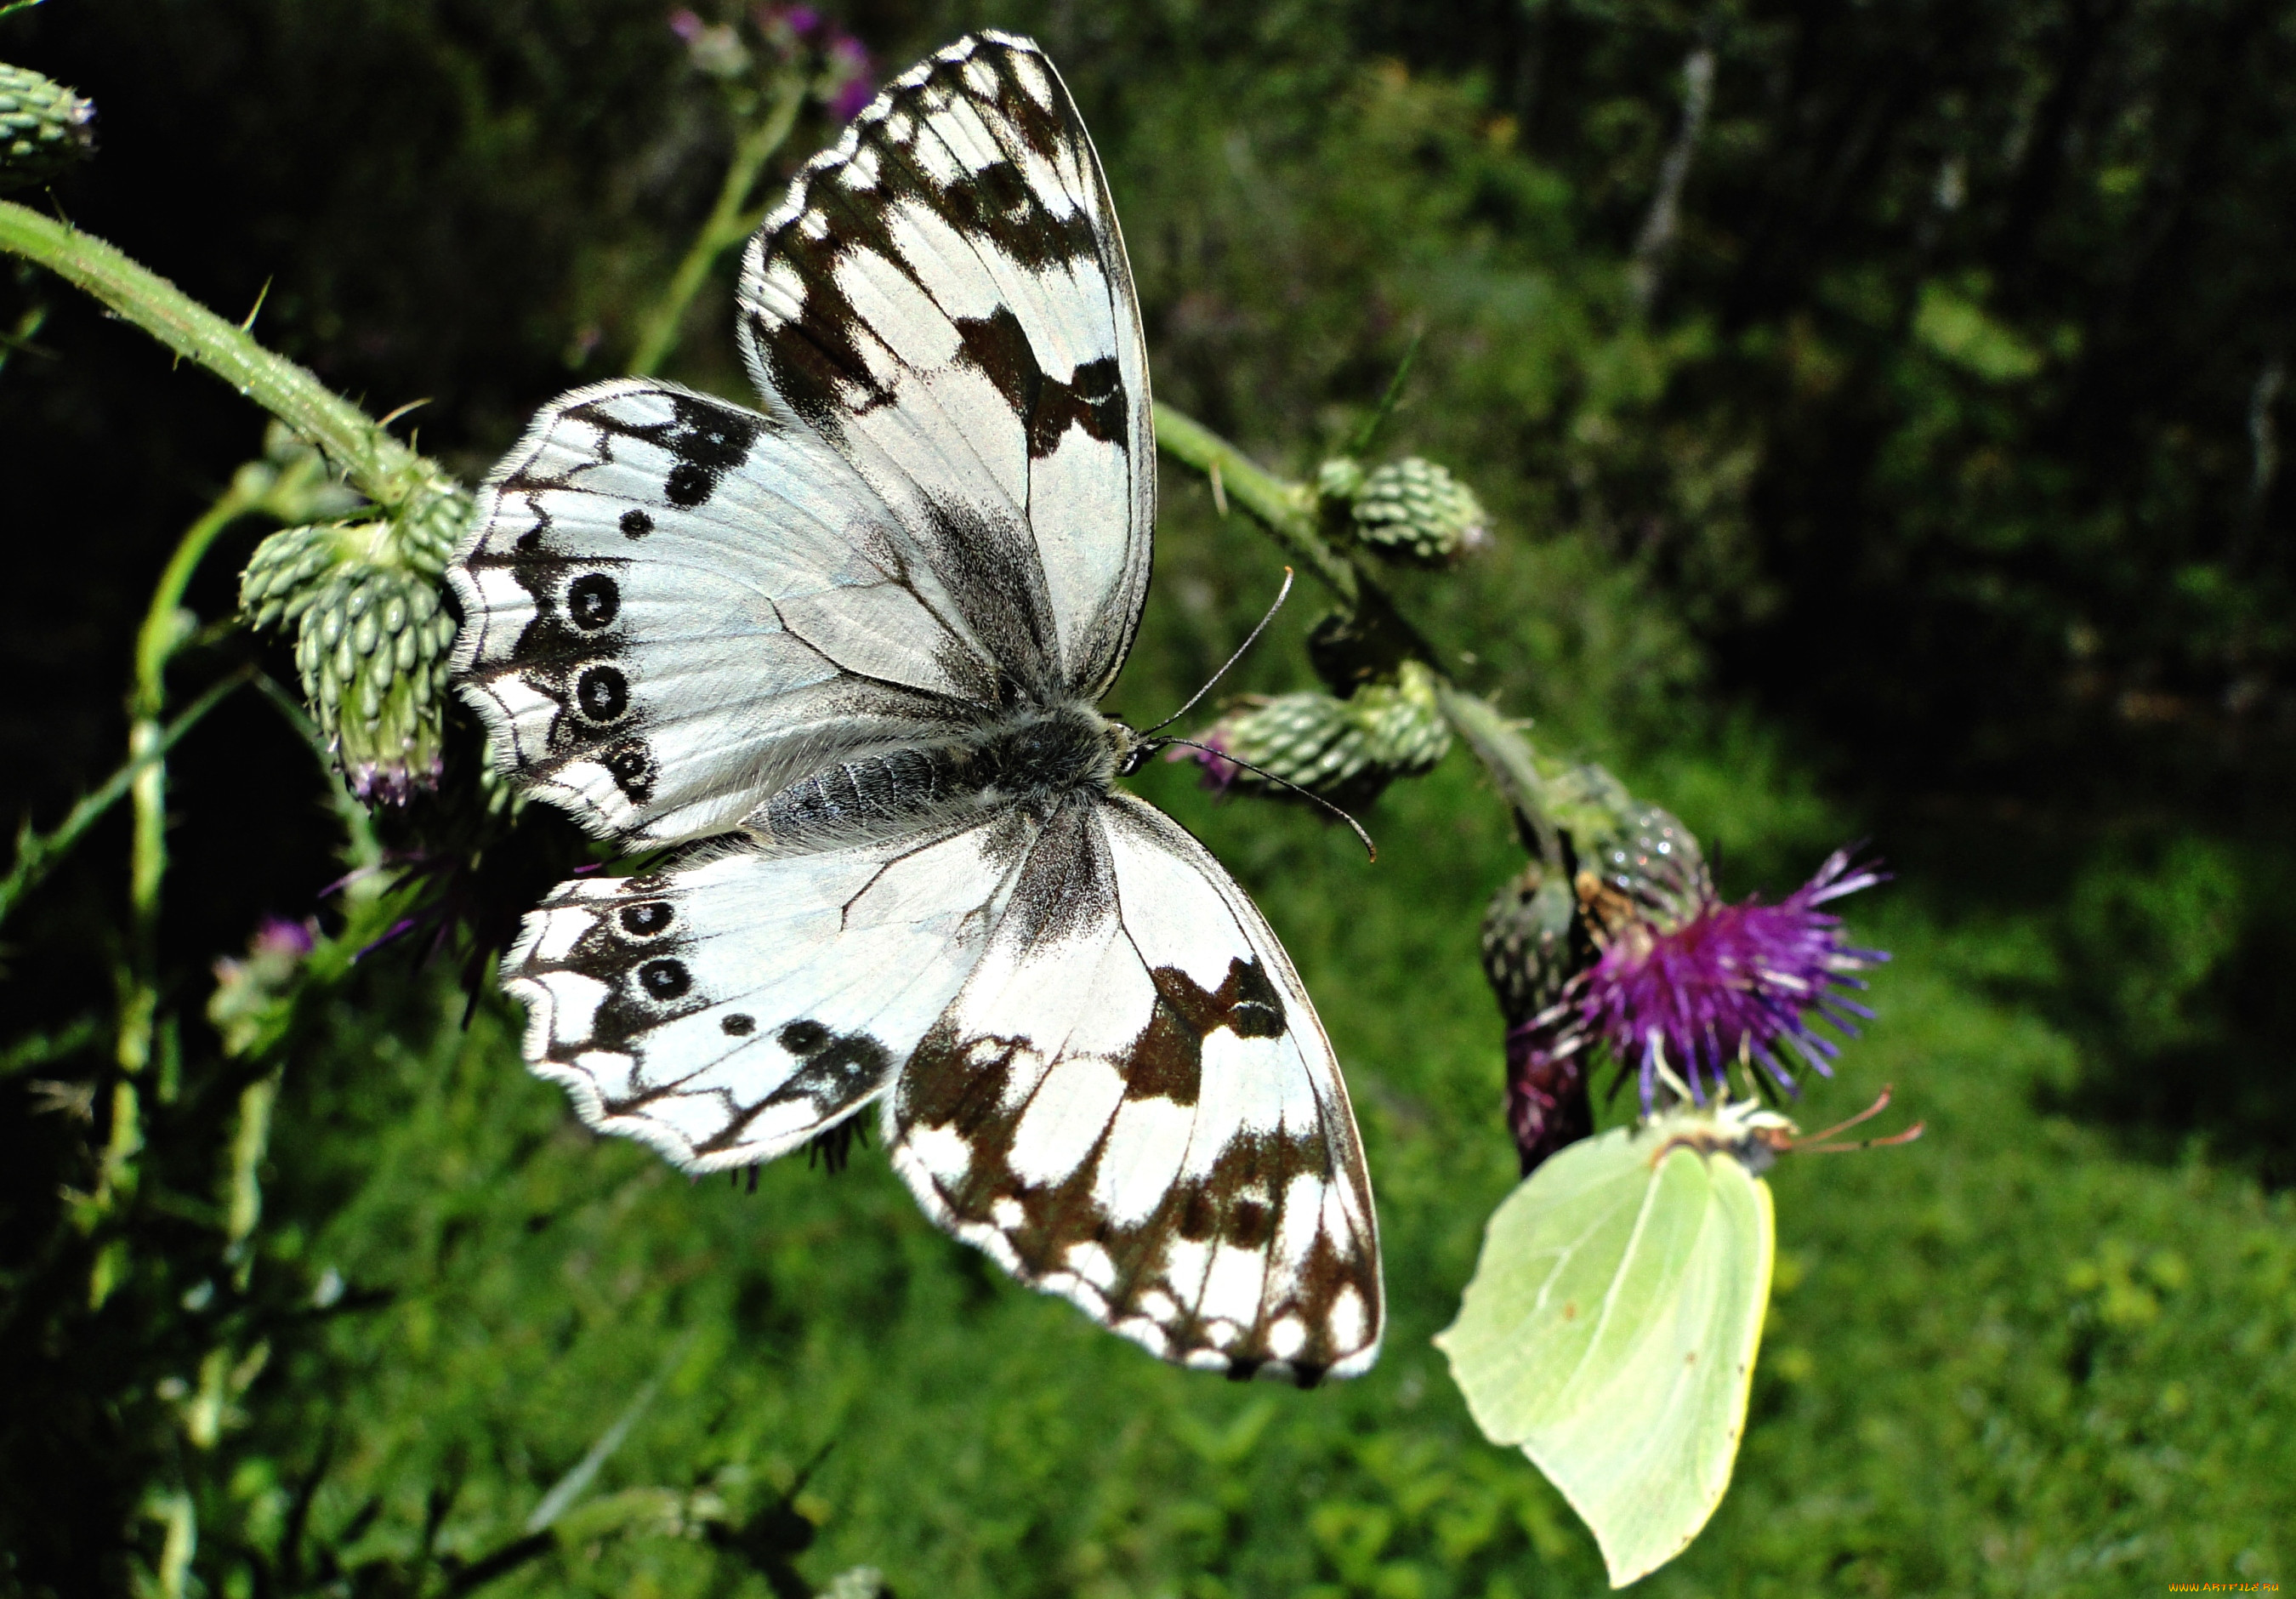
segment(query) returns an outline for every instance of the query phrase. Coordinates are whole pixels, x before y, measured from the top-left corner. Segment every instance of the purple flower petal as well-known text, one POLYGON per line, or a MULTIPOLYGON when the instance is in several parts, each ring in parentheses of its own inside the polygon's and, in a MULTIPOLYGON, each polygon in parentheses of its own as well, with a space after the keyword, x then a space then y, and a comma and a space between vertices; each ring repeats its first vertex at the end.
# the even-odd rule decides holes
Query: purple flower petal
POLYGON ((1201 786, 1218 793, 1226 793, 1243 768, 1225 755, 1226 741, 1222 734, 1217 727, 1206 734, 1199 745, 1175 744, 1164 756, 1168 761, 1194 760, 1202 767, 1201 786))
POLYGON ((1575 981, 1575 1028, 1605 1041, 1620 1062, 1636 1071, 1645 1111, 1653 1107, 1662 1072, 1678 1075, 1699 1104, 1725 1087, 1726 1071, 1734 1061, 1755 1062, 1789 1091, 1794 1086, 1790 1060, 1827 1076, 1840 1046, 1809 1027, 1813 1013, 1854 1036, 1844 1013, 1871 1016, 1843 992, 1865 987, 1857 974, 1889 956, 1845 943, 1839 917, 1818 907, 1885 879, 1871 866, 1852 866, 1846 849, 1830 857, 1809 882, 1774 906, 1752 898, 1735 905, 1708 899, 1688 919, 1667 930, 1640 920, 1611 935, 1596 964, 1575 981))

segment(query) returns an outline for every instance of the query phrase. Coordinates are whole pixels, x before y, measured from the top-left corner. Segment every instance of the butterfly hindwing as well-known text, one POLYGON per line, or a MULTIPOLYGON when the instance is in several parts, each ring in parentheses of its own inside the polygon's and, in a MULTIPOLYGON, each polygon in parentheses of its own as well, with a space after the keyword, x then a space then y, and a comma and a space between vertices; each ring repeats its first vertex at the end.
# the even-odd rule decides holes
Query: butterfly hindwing
POLYGON ((946 727, 960 706, 998 699, 1004 688, 919 553, 842 460, 808 432, 672 385, 630 380, 570 393, 549 407, 488 484, 478 528, 449 572, 466 616, 455 661, 465 695, 486 717, 502 758, 535 789, 599 831, 662 841, 730 827, 767 791, 842 750, 946 727))
POLYGON ((990 656, 1037 695, 1098 699, 1122 662, 1145 594, 1153 513, 1154 460, 1146 361, 1130 270, 1092 144, 1051 63, 1028 41, 990 33, 958 41, 897 79, 800 177, 750 246, 740 288, 742 342, 769 410, 800 419, 842 452, 945 573, 990 656))
POLYGON ((892 1158, 931 1214, 1027 1282, 1070 1298, 1095 1317, 1167 1358, 1245 1375, 1259 1369, 1308 1382, 1365 1370, 1375 1357, 1382 1316, 1374 1220, 1352 1117, 1330 1046, 1289 960, 1241 890, 1185 831, 1141 802, 1119 797, 1071 801, 1039 836, 988 950, 905 1068, 886 1111, 892 1158))
POLYGON ((1031 831, 1026 818, 1010 810, 964 830, 863 848, 782 855, 740 843, 688 863, 621 879, 582 878, 562 884, 529 916, 504 965, 505 986, 529 1007, 528 1057, 537 1071, 567 1087, 590 1126, 645 1141, 689 1171, 754 1164, 786 1152, 873 1099, 953 996, 985 949, 1031 831))

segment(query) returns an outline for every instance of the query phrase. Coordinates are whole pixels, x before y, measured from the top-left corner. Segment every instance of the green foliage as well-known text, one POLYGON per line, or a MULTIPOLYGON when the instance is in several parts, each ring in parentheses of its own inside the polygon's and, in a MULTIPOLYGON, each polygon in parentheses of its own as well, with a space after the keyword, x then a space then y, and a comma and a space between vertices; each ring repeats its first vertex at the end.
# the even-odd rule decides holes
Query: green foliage
MULTIPOLYGON (((1453 1315, 1488 1211, 1513 1182, 1513 1157, 1496 1119, 1493 1021, 1471 961, 1476 902, 1513 848, 1458 760, 1372 813, 1382 837, 1419 840, 1367 868, 1342 833, 1267 808, 1212 804, 1165 772, 1154 788, 1245 873, 1301 963, 1349 1063, 1379 1185, 1396 1329, 1382 1365, 1365 1381, 1306 1395, 1227 1386, 1162 1367, 936 1234, 872 1152, 833 1180, 794 1160, 764 1169, 758 1193, 682 1180, 645 1151, 583 1134, 554 1090, 516 1070, 511 1019, 490 1003, 464 1033, 458 996, 423 987, 381 1011, 372 991, 335 1002, 290 1065, 266 1181, 269 1214, 253 1280, 331 1308, 233 1398, 200 1504, 201 1570, 226 1593, 234 1563, 274 1558, 316 1464, 305 1538, 369 1583, 514 1546, 537 1505, 658 1379, 660 1386, 554 1537, 496 1585, 501 1593, 769 1593, 768 1579, 718 1538, 782 1511, 780 1557, 815 1577, 869 1562, 905 1594, 1526 1595, 1599 1585, 1596 1553, 1560 1498, 1516 1457, 1482 1443, 1426 1340, 1453 1315)), ((1932 1128, 1919 1145, 1861 1157, 1789 1160, 1775 1172, 1782 1270, 1734 1489, 1707 1533, 1652 1586, 1654 1593, 2054 1593, 2191 1570, 2256 1577, 2284 1569, 2296 1456, 2275 1418, 2296 1401, 2296 1213, 2205 1164, 2156 1169, 2030 1103, 2033 1083, 2063 1070, 2070 1046, 2031 1013, 1980 996, 1964 946, 1902 911, 1861 931, 1900 952, 1875 985, 1882 1017, 1843 1082, 1814 1092, 1802 1119, 1828 1119, 1895 1077, 1932 1128)))

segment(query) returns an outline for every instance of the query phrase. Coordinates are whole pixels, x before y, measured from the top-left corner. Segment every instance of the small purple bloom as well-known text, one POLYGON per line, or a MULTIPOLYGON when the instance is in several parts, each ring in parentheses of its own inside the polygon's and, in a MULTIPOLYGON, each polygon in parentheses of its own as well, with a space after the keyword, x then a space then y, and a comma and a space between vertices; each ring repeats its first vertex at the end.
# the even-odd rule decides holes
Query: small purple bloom
POLYGON ((1562 1007, 1575 1012, 1570 1030, 1603 1040, 1620 1064, 1636 1071, 1645 1112, 1652 1108, 1662 1071, 1678 1075, 1699 1103, 1725 1086, 1725 1074, 1734 1061, 1758 1062, 1779 1085, 1792 1091, 1793 1061, 1827 1076, 1839 1046, 1809 1026, 1813 1013, 1855 1037, 1854 1017, 1871 1017, 1872 1012, 1846 996, 1866 986, 1857 974, 1889 958, 1884 952, 1848 946, 1838 917, 1818 907, 1884 880, 1871 867, 1852 865, 1848 849, 1831 856, 1809 882, 1774 906, 1752 898, 1735 905, 1709 898, 1671 927, 1637 917, 1601 939, 1602 952, 1595 965, 1574 980, 1562 1007))
POLYGON ((274 955, 295 961, 308 955, 316 946, 316 922, 308 919, 299 922, 266 914, 261 920, 250 943, 251 953, 258 955, 274 955))
POLYGON ((1216 726, 1196 745, 1175 744, 1164 757, 1168 761, 1193 760, 1202 767, 1201 786, 1224 795, 1243 768, 1226 755, 1226 738, 1221 730, 1216 726))
POLYGON ((840 123, 849 121, 870 102, 875 93, 870 74, 871 62, 866 49, 854 37, 840 33, 831 44, 828 53, 832 70, 842 76, 843 81, 831 99, 827 109, 832 119, 840 123))
POLYGON ((670 12, 668 20, 669 28, 682 39, 691 45, 705 30, 706 25, 697 13, 687 8, 680 8, 670 12))

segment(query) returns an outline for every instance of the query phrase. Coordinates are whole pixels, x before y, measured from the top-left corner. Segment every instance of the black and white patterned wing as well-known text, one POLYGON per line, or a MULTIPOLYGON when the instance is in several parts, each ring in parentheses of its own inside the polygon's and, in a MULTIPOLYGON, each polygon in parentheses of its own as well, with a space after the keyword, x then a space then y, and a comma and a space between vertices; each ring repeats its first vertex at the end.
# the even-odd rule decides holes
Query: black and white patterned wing
POLYGON ((1350 1108, 1329 1041, 1286 955, 1245 895, 1189 833, 1145 803, 1123 795, 1071 800, 1050 819, 1014 882, 1004 914, 968 980, 904 1067, 884 1111, 891 1158, 931 1215, 1032 1285, 1065 1295, 1098 1320, 1165 1357, 1193 1366, 1313 1381, 1361 1373, 1376 1358, 1383 1297, 1371 1193, 1350 1108))
POLYGON ((599 832, 664 842, 731 828, 772 790, 852 749, 913 741, 975 719, 1009 693, 922 551, 848 463, 809 430, 664 383, 630 379, 576 391, 548 406, 485 487, 478 524, 448 573, 464 615, 453 663, 463 693, 483 715, 504 767, 599 832))
POLYGON ((808 424, 844 455, 939 570, 988 655, 1038 701, 1101 696, 1122 663, 1145 594, 1153 516, 1154 455, 1147 367, 1131 273, 1096 156, 1068 94, 1045 55, 1029 41, 988 32, 959 40, 900 77, 857 117, 840 143, 811 161, 750 244, 742 272, 740 338, 769 413, 808 424))
POLYGON ((585 1120, 595 1129, 638 1138, 693 1172, 751 1165, 786 1152, 880 1095, 974 969, 1011 892, 1035 824, 1009 809, 962 831, 857 849, 779 854, 743 842, 693 862, 622 879, 578 879, 561 885, 529 917, 504 966, 505 987, 528 1006, 527 1057, 535 1072, 566 1087, 585 1120))

